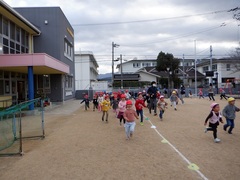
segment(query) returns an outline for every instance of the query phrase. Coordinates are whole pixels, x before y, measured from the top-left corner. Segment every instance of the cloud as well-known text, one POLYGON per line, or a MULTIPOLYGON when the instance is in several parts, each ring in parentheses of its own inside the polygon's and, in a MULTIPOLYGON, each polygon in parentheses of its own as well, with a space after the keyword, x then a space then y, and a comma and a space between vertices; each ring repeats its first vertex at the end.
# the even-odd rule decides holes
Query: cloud
MULTIPOLYGON (((5 1, 11 6, 60 6, 67 18, 74 28, 75 36, 75 50, 90 51, 94 53, 95 57, 99 63, 99 73, 111 72, 111 66, 112 50, 111 43, 114 42, 121 46, 115 49, 115 57, 119 57, 120 54, 124 55, 124 58, 129 60, 135 57, 139 58, 156 58, 160 51, 171 53, 176 57, 182 57, 183 53, 188 58, 192 58, 194 51, 194 40, 197 40, 197 51, 199 52, 209 48, 212 44, 215 57, 219 57, 227 55, 229 51, 238 45, 239 31, 238 22, 232 18, 233 12, 216 12, 229 9, 239 6, 239 0, 204 0, 200 1, 186 0, 150 0, 152 1, 140 0, 123 1, 115 0, 90 0, 86 1, 72 0, 65 1, 53 0, 37 0, 39 1, 25 0, 16 1, 10 0, 5 1), (163 19, 161 20, 129 23, 88 26, 82 26, 82 24, 107 23, 116 22, 123 22, 147 20, 152 20, 154 19, 163 19), (215 12, 214 13, 196 16, 187 16, 206 13, 215 12), (170 17, 186 16, 185 18, 172 18, 170 17)), ((208 50, 200 54, 203 56, 209 56, 208 50)))

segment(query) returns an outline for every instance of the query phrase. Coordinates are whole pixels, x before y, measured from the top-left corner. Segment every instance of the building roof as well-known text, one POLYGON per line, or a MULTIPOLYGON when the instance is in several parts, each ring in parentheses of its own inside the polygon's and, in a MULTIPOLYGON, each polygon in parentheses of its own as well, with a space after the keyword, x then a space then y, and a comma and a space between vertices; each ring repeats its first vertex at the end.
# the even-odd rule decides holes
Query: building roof
POLYGON ((93 62, 96 67, 100 67, 99 66, 92 51, 82 51, 78 52, 74 52, 76 53, 73 55, 78 56, 89 56, 91 61, 93 62))
MULTIPOLYGON (((144 62, 149 61, 153 62, 154 60, 156 63, 156 59, 132 59, 134 60, 129 60, 124 62, 123 60, 122 64, 124 64, 136 62, 144 62)), ((121 64, 120 62, 116 67, 116 69, 120 68, 121 64)))
MULTIPOLYGON (((226 58, 222 58, 220 59, 212 59, 212 63, 214 64, 215 63, 229 63, 231 64, 236 63, 240 63, 240 59, 226 58)), ((203 59, 205 60, 201 60, 197 65, 197 67, 206 66, 206 65, 210 65, 210 59, 203 59)))
POLYGON ((20 14, 8 5, 8 4, 1 0, 0 3, 0 12, 9 19, 13 21, 18 25, 29 32, 30 34, 30 32, 34 35, 40 35, 41 31, 36 27, 32 24, 20 14))

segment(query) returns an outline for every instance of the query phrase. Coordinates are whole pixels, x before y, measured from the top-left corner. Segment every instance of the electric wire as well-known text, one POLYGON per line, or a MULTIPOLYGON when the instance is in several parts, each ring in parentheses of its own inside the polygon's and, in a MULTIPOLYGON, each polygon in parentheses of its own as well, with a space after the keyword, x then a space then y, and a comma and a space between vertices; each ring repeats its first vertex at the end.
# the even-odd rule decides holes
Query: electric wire
POLYGON ((93 26, 108 25, 125 24, 140 23, 149 22, 158 21, 169 20, 176 19, 187 18, 197 16, 202 16, 211 14, 228 13, 232 11, 235 11, 239 9, 239 7, 236 7, 236 8, 224 10, 215 11, 211 12, 195 14, 191 15, 187 15, 171 17, 163 18, 153 19, 141 20, 129 21, 115 22, 111 22, 95 23, 78 24, 72 24, 72 26, 93 26))

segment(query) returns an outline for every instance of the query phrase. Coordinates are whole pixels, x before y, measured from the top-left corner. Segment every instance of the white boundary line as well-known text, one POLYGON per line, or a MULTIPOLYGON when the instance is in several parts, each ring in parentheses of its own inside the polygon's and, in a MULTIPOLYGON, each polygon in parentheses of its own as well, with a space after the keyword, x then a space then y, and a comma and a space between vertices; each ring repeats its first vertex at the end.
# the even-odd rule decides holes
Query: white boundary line
MULTIPOLYGON (((158 135, 162 138, 168 141, 168 144, 178 153, 181 158, 182 156, 182 158, 186 163, 187 161, 188 166, 189 165, 193 164, 179 151, 179 150, 166 139, 156 128, 153 128, 158 135)), ((205 180, 208 180, 208 178, 202 173, 198 170, 194 170, 205 180)), ((150 119, 148 120, 147 121, 153 126, 154 126, 150 119)), ((143 116, 146 118, 147 118, 145 115, 143 116)))

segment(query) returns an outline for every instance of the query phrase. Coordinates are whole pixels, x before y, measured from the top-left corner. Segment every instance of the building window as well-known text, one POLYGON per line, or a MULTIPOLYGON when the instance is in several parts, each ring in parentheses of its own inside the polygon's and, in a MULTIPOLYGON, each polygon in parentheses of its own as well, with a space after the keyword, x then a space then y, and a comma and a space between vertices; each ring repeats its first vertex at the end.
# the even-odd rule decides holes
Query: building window
POLYGON ((204 66, 206 67, 203 67, 203 72, 204 74, 207 70, 208 72, 208 66, 204 66))
POLYGON ((65 79, 65 88, 72 88, 73 86, 73 77, 71 76, 66 76, 65 79))
POLYGON ((212 65, 212 71, 217 71, 217 64, 213 64, 215 65, 212 65))
POLYGON ((133 67, 136 68, 140 67, 140 63, 133 63, 133 67))
POLYGON ((0 13, 0 34, 2 34, 2 15, 0 13))
POLYGON ((3 20, 3 34, 6 36, 10 35, 9 34, 9 30, 8 19, 7 21, 4 17, 3 20))
POLYGON ((67 39, 65 39, 64 44, 64 54, 68 59, 73 60, 73 48, 72 44, 67 41, 67 39))
POLYGON ((142 67, 145 67, 145 63, 142 63, 142 67))
POLYGON ((38 84, 37 82, 38 86, 37 85, 38 88, 39 89, 50 89, 50 75, 38 75, 38 82, 37 80, 38 84))
POLYGON ((18 27, 16 27, 16 41, 20 43, 20 28, 18 27))
POLYGON ((11 40, 15 40, 15 25, 12 21, 10 24, 10 38, 11 40))
POLYGON ((231 65, 230 64, 226 64, 226 71, 230 71, 231 69, 231 65))

